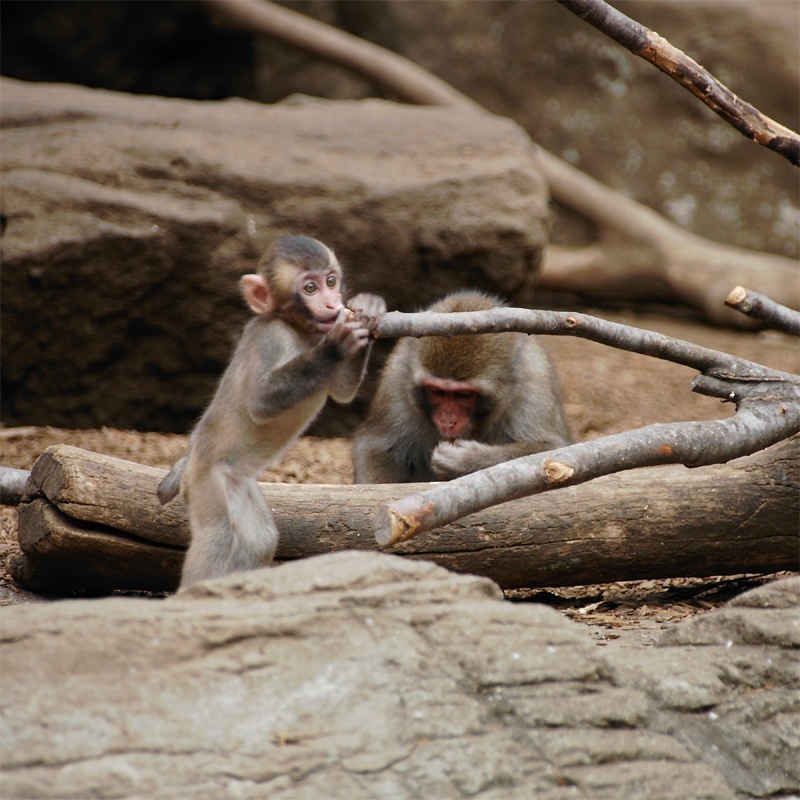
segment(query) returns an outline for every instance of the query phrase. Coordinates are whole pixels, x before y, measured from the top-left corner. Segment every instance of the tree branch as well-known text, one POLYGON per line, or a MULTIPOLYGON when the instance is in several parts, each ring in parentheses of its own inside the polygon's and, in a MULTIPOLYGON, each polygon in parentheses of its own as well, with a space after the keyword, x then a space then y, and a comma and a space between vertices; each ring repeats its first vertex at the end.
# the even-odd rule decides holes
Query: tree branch
POLYGON ((481 106, 442 80, 405 58, 374 44, 279 5, 259 0, 203 0, 214 22, 221 26, 253 32, 272 37, 331 62, 346 67, 384 87, 409 102, 422 105, 461 106, 483 111, 481 106))
POLYGON ((797 261, 785 257, 709 241, 672 223, 652 209, 612 189, 540 148, 539 159, 553 196, 558 202, 589 219, 601 232, 597 243, 581 249, 552 246, 546 254, 539 282, 539 288, 582 294, 600 299, 605 296, 636 299, 641 286, 656 284, 662 287, 665 299, 672 298, 698 310, 715 323, 742 326, 741 315, 735 315, 723 305, 725 293, 732 284, 755 285, 766 295, 793 309, 800 309, 800 288, 797 261))
POLYGON ((712 110, 746 137, 778 153, 795 165, 800 165, 800 135, 768 117, 740 98, 695 61, 655 32, 647 28, 601 0, 557 0, 561 5, 629 50, 657 67, 690 91, 712 110))
POLYGON ((512 308, 498 308, 484 311, 438 313, 430 312, 408 313, 394 311, 384 314, 378 322, 374 332, 376 338, 467 335, 478 333, 520 332, 533 334, 577 336, 621 349, 671 361, 693 368, 707 375, 723 380, 752 381, 783 381, 800 386, 800 377, 771 369, 762 365, 718 351, 654 332, 580 313, 512 308))
POLYGON ((389 312, 378 323, 375 336, 462 335, 480 333, 517 331, 553 335, 575 335, 615 347, 679 363, 702 372, 693 381, 692 390, 736 403, 737 413, 729 420, 659 424, 510 461, 439 485, 379 508, 375 521, 376 540, 389 546, 493 505, 637 467, 679 463, 692 467, 721 463, 750 454, 800 432, 800 376, 774 370, 734 356, 655 333, 577 313, 498 308, 491 311, 408 314, 389 312))
POLYGON ((763 320, 771 327, 800 337, 800 314, 775 302, 762 294, 737 285, 726 298, 725 303, 750 316, 763 320))
MULTIPOLYGON (((433 485, 431 489, 401 499, 378 509, 375 520, 375 536, 380 545, 392 545, 491 506, 558 488, 580 484, 601 476, 638 467, 678 463, 693 467, 721 463, 755 452, 800 432, 800 393, 796 387, 787 387, 786 394, 776 398, 764 393, 763 385, 741 401, 734 417, 720 421, 658 424, 503 463, 445 483, 433 485)), ((732 391, 742 395, 750 389, 741 387, 732 391)))

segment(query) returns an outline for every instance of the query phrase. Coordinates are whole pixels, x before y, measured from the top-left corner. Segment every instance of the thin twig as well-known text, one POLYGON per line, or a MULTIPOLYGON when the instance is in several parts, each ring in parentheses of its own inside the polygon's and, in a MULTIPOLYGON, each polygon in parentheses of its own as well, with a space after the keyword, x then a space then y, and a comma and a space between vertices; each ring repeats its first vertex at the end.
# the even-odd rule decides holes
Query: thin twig
MULTIPOLYGON (((384 48, 281 6, 261 0, 202 0, 217 24, 272 36, 293 46, 350 69, 378 83, 406 101, 424 105, 445 105, 484 110, 482 106, 444 81, 405 58, 384 48)), ((796 164, 800 161, 800 137, 793 131, 770 119, 738 97, 694 61, 661 37, 599 0, 558 0, 563 5, 635 53, 650 61, 690 90, 744 135, 777 152, 796 164)))
POLYGON ((800 136, 792 130, 768 117, 751 105, 745 102, 704 68, 657 33, 647 28, 601 0, 557 0, 561 5, 629 50, 657 67, 691 92, 723 119, 745 136, 778 153, 795 165, 800 165, 800 136))
POLYGON ((747 315, 764 321, 770 327, 795 335, 800 337, 800 313, 778 303, 760 293, 737 285, 730 293, 725 301, 726 305, 733 307, 747 315))

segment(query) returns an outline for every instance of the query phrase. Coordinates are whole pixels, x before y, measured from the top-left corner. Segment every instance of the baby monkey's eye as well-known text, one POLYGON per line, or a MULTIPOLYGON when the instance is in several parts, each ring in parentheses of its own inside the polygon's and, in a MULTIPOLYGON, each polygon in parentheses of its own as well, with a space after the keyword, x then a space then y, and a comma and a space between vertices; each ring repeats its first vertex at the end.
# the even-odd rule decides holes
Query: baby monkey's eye
POLYGON ((337 277, 333 274, 329 274, 326 280, 326 283, 329 288, 334 288, 337 284, 337 277))
POLYGON ((305 293, 309 295, 314 294, 318 288, 316 283, 312 281, 309 281, 304 284, 302 288, 305 293))

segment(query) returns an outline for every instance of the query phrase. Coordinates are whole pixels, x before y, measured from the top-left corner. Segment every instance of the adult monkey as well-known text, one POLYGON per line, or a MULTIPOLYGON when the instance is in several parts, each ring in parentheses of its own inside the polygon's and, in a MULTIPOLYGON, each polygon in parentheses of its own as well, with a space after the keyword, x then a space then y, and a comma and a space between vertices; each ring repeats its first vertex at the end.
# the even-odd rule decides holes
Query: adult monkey
POLYGON ((178 461, 159 486, 158 497, 165 504, 180 492, 187 506, 192 540, 184 562, 180 588, 185 588, 198 581, 271 563, 280 537, 271 512, 257 484, 257 476, 266 465, 277 460, 318 415, 329 396, 339 402, 351 402, 363 378, 371 346, 368 335, 387 306, 377 295, 358 294, 345 309, 342 300, 342 272, 334 253, 320 241, 303 235, 280 238, 262 257, 257 273, 241 278, 245 298, 255 317, 248 322, 212 401, 193 432, 188 454, 178 461))
MULTIPOLYGON (((515 458, 567 445, 572 441, 563 412, 558 378, 545 352, 533 336, 521 333, 494 333, 440 337, 405 338, 398 342, 387 362, 367 417, 354 436, 354 479, 356 483, 392 483, 450 479, 515 458)), ((475 290, 452 293, 428 309, 433 312, 481 311, 505 305, 496 298, 475 290)))

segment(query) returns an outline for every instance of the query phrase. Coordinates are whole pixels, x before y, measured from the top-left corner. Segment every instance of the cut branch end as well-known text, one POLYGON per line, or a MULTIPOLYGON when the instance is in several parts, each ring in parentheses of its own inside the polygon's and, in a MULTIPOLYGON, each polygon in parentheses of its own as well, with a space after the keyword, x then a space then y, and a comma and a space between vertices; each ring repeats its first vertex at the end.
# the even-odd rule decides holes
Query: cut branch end
POLYGON ((732 289, 725 301, 727 305, 735 307, 745 299, 747 295, 747 290, 743 287, 738 285, 732 289))
POLYGON ((562 462, 556 461, 551 461, 546 464, 544 469, 546 477, 549 483, 556 484, 565 482, 575 474, 575 470, 572 466, 562 462))
POLYGON ((416 534, 419 523, 415 524, 391 506, 383 506, 377 510, 374 524, 375 538, 379 545, 386 547, 395 545, 412 538, 416 534))

